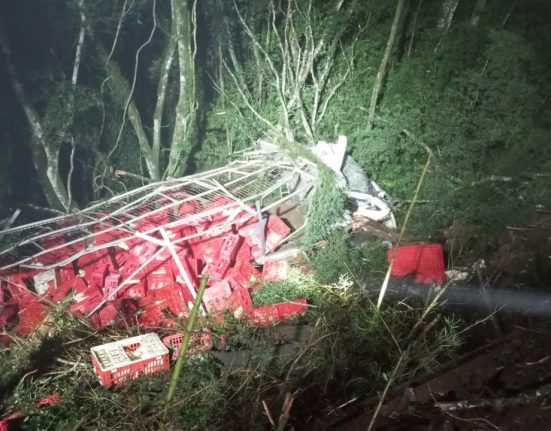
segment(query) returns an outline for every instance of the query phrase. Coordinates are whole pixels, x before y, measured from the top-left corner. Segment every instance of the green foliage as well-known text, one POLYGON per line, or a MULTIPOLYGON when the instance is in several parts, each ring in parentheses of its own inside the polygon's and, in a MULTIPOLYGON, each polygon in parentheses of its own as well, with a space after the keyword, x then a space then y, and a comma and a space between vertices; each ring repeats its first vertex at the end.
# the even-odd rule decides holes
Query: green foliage
POLYGON ((315 274, 318 281, 325 284, 336 283, 344 273, 356 280, 360 280, 365 283, 370 283, 376 280, 381 281, 387 266, 386 251, 387 247, 381 241, 375 241, 361 248, 353 248, 345 234, 336 231, 327 239, 327 244, 323 247, 312 251, 310 261, 315 274))
POLYGON ((312 274, 305 274, 299 269, 295 268, 291 268, 288 275, 284 280, 276 282, 267 282, 263 284, 259 288, 252 292, 252 298, 255 306, 273 304, 283 302, 292 301, 299 298, 306 298, 309 302, 318 303, 323 293, 323 288, 315 280, 312 274))
POLYGON ((368 132, 363 128, 357 106, 365 106, 369 96, 369 87, 362 86, 365 71, 371 67, 370 58, 360 56, 353 77, 343 86, 343 97, 352 108, 339 109, 339 130, 348 136, 352 154, 362 167, 392 195, 399 199, 410 199, 427 156, 424 145, 432 149, 435 157, 420 197, 423 202, 414 212, 411 227, 414 233, 429 236, 448 226, 457 218, 488 234, 494 234, 504 225, 526 219, 533 211, 535 204, 546 206, 550 203, 547 188, 542 188, 538 174, 546 172, 551 162, 551 150, 544 143, 549 136, 549 128, 538 115, 542 91, 537 85, 537 74, 533 73, 540 65, 531 43, 516 32, 488 27, 474 28, 468 24, 460 24, 453 27, 443 40, 440 33, 430 30, 418 36, 417 45, 411 57, 403 57, 389 75, 375 130, 368 132))
POLYGON ((0 347, 0 388, 5 388, 11 384, 13 379, 17 377, 20 373, 28 367, 30 363, 30 358, 35 349, 33 346, 27 343, 21 343, 11 347, 0 347))
MULTIPOLYGON (((170 374, 148 377, 132 381, 119 388, 105 388, 100 386, 89 362, 89 346, 111 341, 108 333, 101 336, 74 342, 65 349, 58 345, 54 355, 62 359, 55 363, 51 357, 47 360, 43 357, 33 359, 41 362, 40 374, 33 374, 20 381, 13 391, 11 403, 12 408, 29 413, 23 420, 22 429, 34 430, 39 429, 71 429, 78 423, 94 429, 181 429, 198 430, 209 429, 219 422, 220 416, 211 412, 221 410, 226 388, 224 380, 220 379, 219 365, 205 358, 186 361, 186 371, 182 375, 174 402, 168 406, 165 401, 170 374), (62 396, 59 404, 33 409, 37 401, 56 392, 62 396), (54 369, 55 373, 49 374, 45 372, 54 369)), ((32 363, 21 356, 21 347, 11 347, 10 353, 2 352, 3 359, 12 359, 1 363, 13 367, 17 364, 17 370, 1 370, 2 383, 7 377, 20 375, 32 363), (22 362, 16 363, 14 354, 22 362)), ((35 354, 40 345, 36 345, 24 354, 26 358, 35 354)), ((22 341, 21 346, 32 347, 27 341, 22 341)))
POLYGON ((336 186, 334 175, 329 170, 320 167, 319 172, 319 181, 316 189, 309 203, 307 215, 307 226, 302 239, 302 245, 307 250, 311 249, 318 241, 327 238, 336 222, 341 219, 345 208, 346 197, 342 191, 336 186))
MULTIPOLYGON (((262 130, 256 119, 251 116, 245 109, 238 109, 232 105, 225 106, 221 101, 224 96, 221 95, 218 102, 210 108, 207 117, 205 129, 200 151, 195 155, 195 160, 198 170, 208 169, 221 166, 227 162, 229 158, 234 156, 237 151, 250 147, 260 137, 259 130, 262 130)), ((239 100, 237 95, 234 95, 235 100, 239 100)))

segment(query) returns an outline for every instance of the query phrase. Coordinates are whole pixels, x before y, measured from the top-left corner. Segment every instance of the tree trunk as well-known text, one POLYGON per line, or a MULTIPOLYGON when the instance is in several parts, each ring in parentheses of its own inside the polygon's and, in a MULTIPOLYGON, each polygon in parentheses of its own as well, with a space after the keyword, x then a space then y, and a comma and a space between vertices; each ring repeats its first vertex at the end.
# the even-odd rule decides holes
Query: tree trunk
POLYGON ((389 59, 395 42, 398 27, 405 4, 405 0, 398 0, 397 6, 395 12, 390 34, 387 43, 383 58, 380 64, 373 88, 372 93, 368 116, 367 126, 368 130, 372 130, 378 101, 382 87, 382 84, 384 80, 389 59))
POLYGON ((168 165, 164 176, 177 177, 182 175, 187 164, 187 159, 191 150, 193 135, 195 128, 195 121, 197 105, 196 99, 195 62, 196 33, 195 10, 196 4, 194 0, 191 11, 186 2, 171 0, 172 15, 173 23, 176 27, 179 73, 179 93, 175 112, 174 129, 170 150, 168 165))
POLYGON ((176 25, 172 19, 168 43, 163 54, 157 90, 157 98, 153 121, 153 128, 152 151, 160 155, 162 147, 162 126, 166 96, 170 73, 171 68, 174 60, 177 43, 176 25))
POLYGON ((407 57, 410 57, 412 49, 415 36, 418 18, 421 7, 423 0, 418 0, 417 8, 416 8, 413 19, 412 25, 411 34, 408 45, 407 52, 407 57))
POLYGON ((60 175, 59 168, 59 142, 47 142, 45 136, 38 113, 34 109, 29 101, 21 83, 18 78, 14 67, 11 61, 11 51, 6 39, 1 22, 0 25, 0 48, 4 56, 7 70, 15 95, 23 110, 31 132, 31 147, 32 161, 42 188, 48 203, 51 208, 67 212, 70 208, 70 201, 66 187, 60 175))
POLYGON ((438 28, 445 31, 448 31, 450 27, 457 8, 460 0, 444 0, 442 5, 442 9, 440 17, 438 24, 438 28))
POLYGON ((160 166, 159 153, 154 151, 146 132, 143 126, 140 113, 132 98, 128 99, 130 92, 130 86, 128 82, 117 65, 112 60, 108 60, 108 55, 105 49, 100 42, 95 41, 90 30, 89 31, 90 39, 94 41, 100 59, 106 66, 110 81, 111 93, 116 100, 118 104, 124 108, 128 102, 127 115, 130 123, 137 137, 141 153, 144 159, 148 174, 151 179, 156 180, 160 180, 160 166))
POLYGON ((477 0, 476 4, 470 19, 470 24, 473 26, 477 26, 481 17, 481 16, 485 9, 486 5, 486 0, 477 0))

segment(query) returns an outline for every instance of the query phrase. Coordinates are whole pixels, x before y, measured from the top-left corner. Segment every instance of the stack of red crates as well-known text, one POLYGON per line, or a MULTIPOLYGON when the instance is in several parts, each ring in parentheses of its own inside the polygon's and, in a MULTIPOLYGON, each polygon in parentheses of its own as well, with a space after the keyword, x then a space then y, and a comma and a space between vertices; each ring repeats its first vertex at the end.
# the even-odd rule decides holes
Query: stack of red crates
MULTIPOLYGON (((228 217, 234 217, 238 204, 223 196, 217 196, 203 211, 209 210, 210 216, 195 220, 190 224, 171 229, 167 234, 174 239, 196 235, 188 240, 175 243, 175 251, 181 263, 176 262, 169 250, 164 250, 136 274, 137 269, 158 251, 159 246, 136 236, 125 241, 124 247, 112 244, 117 238, 117 228, 103 221, 94 227, 96 246, 106 244, 105 248, 83 254, 75 261, 47 274, 39 270, 29 270, 8 276, 8 282, 0 285, 0 326, 14 327, 19 335, 29 335, 47 314, 47 300, 56 303, 62 301, 72 292, 74 296, 70 311, 79 318, 89 317, 92 325, 97 329, 113 325, 139 324, 150 328, 175 326, 177 318, 186 316, 193 301, 201 276, 206 275, 209 279, 203 302, 204 310, 213 313, 234 312, 239 309, 241 313, 259 324, 269 324, 280 320, 291 314, 305 311, 305 307, 293 305, 293 313, 281 312, 281 307, 254 309, 248 292, 262 281, 262 272, 251 261, 263 254, 259 246, 251 237, 252 232, 258 231, 258 220, 243 209, 238 217, 239 223, 227 223, 228 217), (33 282, 40 279, 40 290, 33 282), (180 268, 184 269, 186 277, 181 274, 180 268)), ((161 238, 155 231, 159 225, 167 224, 171 218, 189 216, 195 211, 196 202, 188 201, 173 209, 172 217, 167 210, 159 211, 142 219, 135 225, 136 229, 161 238)), ((264 253, 275 251, 292 230, 278 216, 270 215, 266 224, 264 253)), ((66 260, 74 250, 75 246, 61 247, 64 239, 63 234, 44 240, 43 246, 57 246, 55 253, 60 260, 66 260)))

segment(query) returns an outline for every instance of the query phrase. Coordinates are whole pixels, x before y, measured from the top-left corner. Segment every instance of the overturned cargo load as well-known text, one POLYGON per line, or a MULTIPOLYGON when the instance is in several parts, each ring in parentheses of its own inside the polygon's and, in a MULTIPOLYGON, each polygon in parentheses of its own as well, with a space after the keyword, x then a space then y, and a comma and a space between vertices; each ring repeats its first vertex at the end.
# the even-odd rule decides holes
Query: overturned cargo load
MULTIPOLYGON (((175 319, 186 315, 196 295, 201 277, 208 276, 209 282, 201 306, 203 314, 230 312, 239 317, 244 316, 258 324, 270 324, 307 310, 307 303, 298 297, 292 306, 282 304, 260 308, 253 307, 249 292, 259 285, 263 277, 262 264, 267 278, 273 270, 268 257, 305 228, 305 210, 317 186, 318 174, 316 163, 304 159, 288 157, 276 146, 261 142, 256 148, 239 153, 240 159, 223 167, 185 177, 146 185, 74 213, 4 230, 0 255, 0 326, 8 327, 12 321, 16 335, 29 335, 44 318, 48 304, 58 303, 70 295, 70 311, 79 318, 87 318, 95 329, 121 324, 137 324, 147 327, 171 327, 176 325, 175 319)), ((367 190, 347 190, 363 198, 370 195, 367 190)), ((346 180, 343 189, 347 191, 346 178, 339 172, 337 178, 346 180)), ((391 211, 384 208, 386 219, 391 211)))

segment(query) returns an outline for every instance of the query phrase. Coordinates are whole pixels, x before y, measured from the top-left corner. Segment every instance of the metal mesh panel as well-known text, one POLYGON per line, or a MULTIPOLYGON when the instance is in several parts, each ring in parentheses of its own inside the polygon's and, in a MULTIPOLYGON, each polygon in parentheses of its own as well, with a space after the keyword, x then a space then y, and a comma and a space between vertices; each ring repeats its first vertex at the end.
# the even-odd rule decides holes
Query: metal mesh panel
MULTIPOLYGON (((107 247, 119 245, 140 233, 159 238, 155 233, 161 227, 172 230, 224 212, 228 223, 241 222, 256 216, 255 203, 259 200, 263 212, 275 204, 293 196, 293 188, 299 176, 305 173, 293 163, 271 161, 264 157, 254 157, 249 160, 236 161, 224 167, 182 178, 147 185, 91 206, 77 213, 12 228, 3 232, 3 247, 0 253, 0 271, 14 270, 18 267, 45 268, 66 264, 84 254, 107 247)), ((188 239, 196 235, 178 237, 175 243, 188 239)), ((205 230, 201 235, 213 233, 205 230)))

